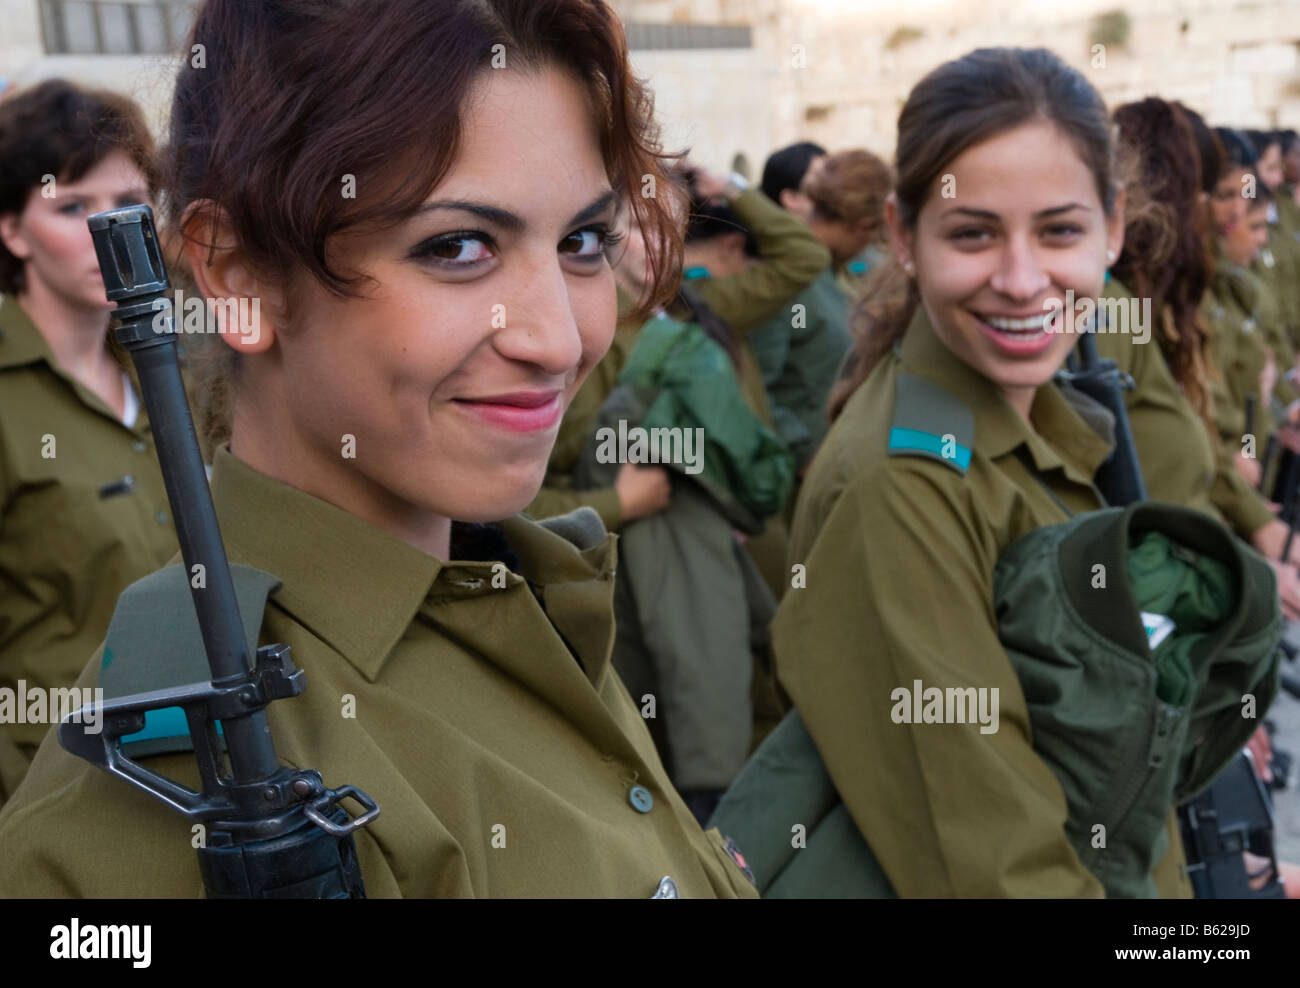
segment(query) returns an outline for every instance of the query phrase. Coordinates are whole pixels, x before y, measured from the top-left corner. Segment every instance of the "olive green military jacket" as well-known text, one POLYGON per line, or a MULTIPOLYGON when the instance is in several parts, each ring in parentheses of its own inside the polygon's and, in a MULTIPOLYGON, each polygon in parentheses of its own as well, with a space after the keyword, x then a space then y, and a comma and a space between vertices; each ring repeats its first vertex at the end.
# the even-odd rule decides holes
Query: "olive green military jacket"
POLYGON ((1233 265, 1220 255, 1214 278, 1201 303, 1200 314, 1208 333, 1207 357, 1217 374, 1211 374, 1210 389, 1211 413, 1225 446, 1233 453, 1239 452, 1246 429, 1246 400, 1248 395, 1258 395, 1260 376, 1269 350, 1273 349, 1278 371, 1278 382, 1273 395, 1258 404, 1254 429, 1258 439, 1271 433, 1279 407, 1270 416, 1270 400, 1275 397, 1282 406, 1296 399, 1295 387, 1282 377, 1294 360, 1281 345, 1275 308, 1259 279, 1247 270, 1233 265))
POLYGON ((871 272, 888 260, 888 249, 881 245, 873 244, 865 248, 859 254, 843 265, 832 265, 836 282, 850 307, 856 303, 866 286, 871 272))
MULTIPOLYGON (((1123 394, 1149 500, 1178 504, 1206 512, 1231 526, 1238 534, 1247 538, 1274 518, 1265 500, 1234 469, 1230 452, 1210 430, 1176 382, 1157 339, 1161 323, 1156 312, 1149 333, 1098 332, 1095 336, 1098 356, 1116 361, 1118 368, 1132 377, 1136 386, 1123 394)), ((1112 278, 1107 284, 1106 297, 1119 299, 1132 297, 1126 286, 1112 278)))
MULTIPOLYGON (((71 686, 106 631, 119 593, 130 583, 164 564, 177 548, 166 495, 143 406, 132 428, 123 424, 98 397, 58 366, 43 336, 12 297, 0 296, 0 688, 16 697, 71 686)), ((49 715, 27 724, 26 708, 0 717, 0 806, 15 791, 48 727, 49 715)))
POLYGON ((1271 225, 1267 251, 1252 266, 1252 270, 1264 277, 1277 303, 1280 319, 1293 350, 1300 347, 1300 209, 1288 188, 1280 187, 1276 195, 1277 221, 1271 225))
POLYGON ((794 453, 799 467, 805 466, 828 430, 827 399, 852 340, 848 326, 848 303, 829 267, 803 292, 776 315, 752 332, 750 342, 763 374, 777 432, 794 453))
MULTIPOLYGON (((994 608, 994 567, 1006 548, 1021 535, 1102 505, 1091 478, 1110 450, 1054 385, 1038 389, 1029 428, 990 382, 956 358, 936 337, 921 309, 900 343, 852 396, 809 469, 792 533, 790 564, 804 567, 805 588, 788 590, 772 627, 778 677, 799 711, 849 812, 900 897, 1101 896, 1102 886, 1080 861, 1064 831, 1069 809, 1059 781, 1033 748, 1027 707, 1019 681, 999 638, 994 608), (928 688, 998 690, 999 713, 995 731, 990 723, 910 723, 898 718, 898 690, 910 696, 928 688)), ((1170 849, 1153 873, 1162 895, 1189 895, 1175 818, 1169 815, 1170 849)))
MULTIPOLYGON (((705 835, 671 786, 638 709, 610 665, 615 540, 595 522, 572 541, 519 515, 500 524, 523 575, 487 561, 445 563, 314 497, 251 469, 222 448, 215 457, 211 490, 231 560, 278 576, 261 625, 261 643, 286 642, 309 683, 304 695, 270 705, 267 715, 278 754, 287 765, 318 769, 327 785, 356 784, 379 803, 380 816, 356 836, 368 896, 650 897, 667 875, 685 897, 755 897, 755 891, 714 832, 705 835)), ((62 750, 51 732, 19 793, 0 814, 0 896, 197 896, 201 891, 190 824, 161 804, 62 750)), ((192 786, 198 783, 192 755, 170 754, 144 763, 192 786)), ((81 679, 93 684, 101 661, 97 654, 81 679)), ((134 659, 114 653, 114 666, 134 659)))

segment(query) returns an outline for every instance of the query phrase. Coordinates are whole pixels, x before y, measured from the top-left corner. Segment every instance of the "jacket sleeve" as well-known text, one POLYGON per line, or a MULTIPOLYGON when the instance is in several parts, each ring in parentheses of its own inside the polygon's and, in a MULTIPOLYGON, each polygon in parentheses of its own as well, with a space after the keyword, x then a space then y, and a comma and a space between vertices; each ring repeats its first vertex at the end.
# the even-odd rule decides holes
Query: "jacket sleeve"
POLYGON ((702 279, 691 284, 708 305, 742 337, 776 313, 815 280, 830 263, 830 253, 799 219, 771 201, 760 191, 751 189, 742 192, 731 207, 754 235, 762 261, 739 273, 721 278, 702 279))
POLYGON ((1216 446, 1215 472, 1210 491, 1211 501, 1236 533, 1248 538, 1265 525, 1274 520, 1274 516, 1263 496, 1250 486, 1233 466, 1234 455, 1228 447, 1216 446))
POLYGON ((787 591, 773 626, 778 676, 800 712, 849 811, 901 897, 1101 897, 1101 884, 1079 861, 1065 833, 1068 805, 1058 780, 1032 749, 1027 708, 1015 672, 999 641, 992 603, 996 542, 990 521, 981 517, 965 481, 940 464, 913 460, 880 466, 855 479, 831 509, 806 561, 806 588, 787 591), (910 724, 914 688, 987 688, 1000 705, 996 723, 910 724))

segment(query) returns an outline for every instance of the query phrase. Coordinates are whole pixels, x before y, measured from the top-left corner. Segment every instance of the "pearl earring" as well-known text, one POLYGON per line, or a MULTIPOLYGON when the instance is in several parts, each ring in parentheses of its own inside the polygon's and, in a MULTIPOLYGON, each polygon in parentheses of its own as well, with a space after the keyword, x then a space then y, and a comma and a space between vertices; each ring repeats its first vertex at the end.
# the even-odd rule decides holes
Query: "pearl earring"
POLYGON ((909 276, 914 274, 914 266, 912 260, 908 260, 903 263, 903 267, 905 271, 909 276))
POLYGON ((1107 255, 1108 263, 1114 264, 1116 257, 1116 251, 1112 249, 1107 251, 1107 255))

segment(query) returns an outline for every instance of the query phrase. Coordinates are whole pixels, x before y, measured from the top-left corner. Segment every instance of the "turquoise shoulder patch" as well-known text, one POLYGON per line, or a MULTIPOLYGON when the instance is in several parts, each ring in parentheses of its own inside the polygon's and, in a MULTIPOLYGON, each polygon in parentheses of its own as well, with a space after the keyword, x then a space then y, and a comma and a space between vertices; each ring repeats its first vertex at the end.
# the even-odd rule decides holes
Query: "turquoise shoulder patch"
MULTIPOLYGON (((178 564, 159 570, 130 585, 120 596, 106 636, 98 683, 107 699, 207 681, 211 678, 185 567, 178 564)), ((232 563, 231 572, 250 656, 255 653, 267 599, 281 584, 277 577, 252 567, 232 563)), ((184 711, 177 706, 147 713, 145 729, 123 739, 130 756, 191 749, 184 711)))
POLYGON ((688 281, 711 277, 707 267, 701 266, 694 266, 684 270, 683 275, 683 279, 688 281))
POLYGON ((974 442, 974 417, 969 407, 932 381, 902 371, 898 378, 894 413, 888 439, 888 453, 892 456, 919 456, 936 460, 963 474, 969 468, 974 442))

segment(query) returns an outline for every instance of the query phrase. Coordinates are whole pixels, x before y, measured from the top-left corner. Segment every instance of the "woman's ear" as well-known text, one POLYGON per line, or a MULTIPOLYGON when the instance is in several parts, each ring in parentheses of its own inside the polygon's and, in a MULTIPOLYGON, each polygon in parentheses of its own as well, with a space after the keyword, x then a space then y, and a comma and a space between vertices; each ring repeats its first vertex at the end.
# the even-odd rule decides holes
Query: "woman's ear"
POLYGON ((896 193, 891 192, 885 201, 885 220, 893 253, 899 264, 906 269, 913 264, 913 231, 905 227, 901 220, 896 193))
POLYGON ((0 240, 11 255, 20 261, 24 262, 31 256, 31 250, 21 232, 21 213, 11 212, 0 215, 0 240))
POLYGON ((263 353, 273 345, 276 331, 274 319, 264 318, 263 307, 271 313, 282 312, 280 295, 258 278, 240 250, 227 214, 215 203, 206 200, 191 203, 180 221, 184 251, 196 284, 209 309, 215 313, 219 336, 230 347, 240 353, 263 353))

